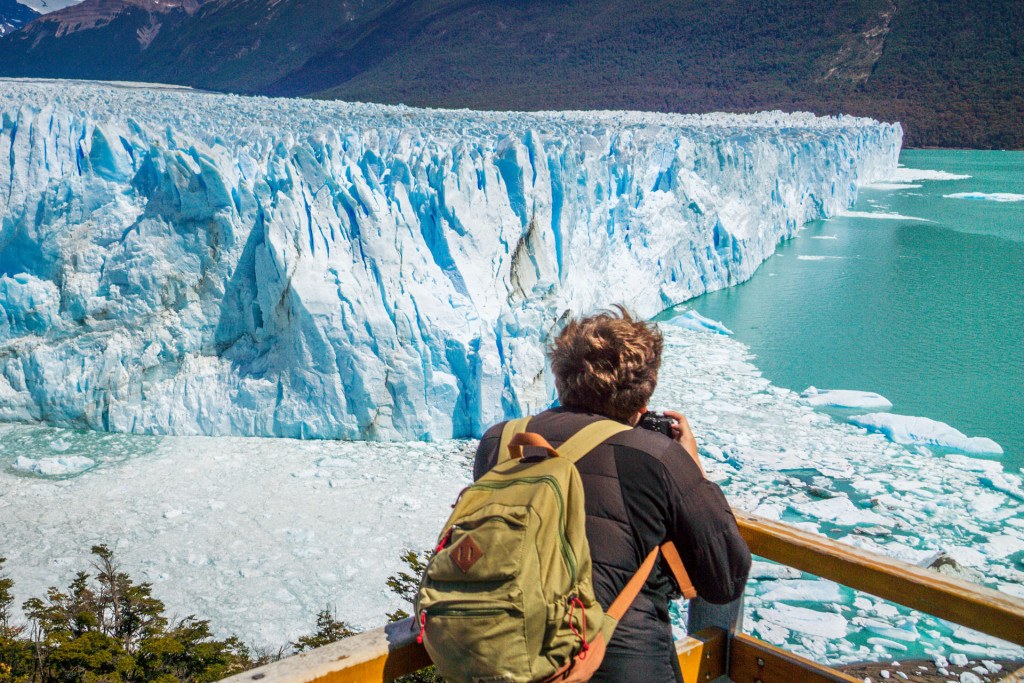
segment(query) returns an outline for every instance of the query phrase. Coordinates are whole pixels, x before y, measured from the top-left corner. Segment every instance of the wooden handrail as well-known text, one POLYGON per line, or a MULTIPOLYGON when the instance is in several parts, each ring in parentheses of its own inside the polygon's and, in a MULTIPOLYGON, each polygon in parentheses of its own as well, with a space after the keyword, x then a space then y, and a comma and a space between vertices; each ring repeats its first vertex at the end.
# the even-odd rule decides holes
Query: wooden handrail
POLYGON ((325 646, 317 648, 223 679, 232 683, 342 683, 370 681, 385 681, 429 666, 431 662, 424 648, 416 642, 414 620, 410 617, 403 620, 372 631, 351 636, 325 646))
MULTIPOLYGON (((387 681, 419 670, 431 664, 423 645, 416 643, 413 619, 411 617, 382 628, 360 634, 223 679, 222 683, 361 683, 387 681)), ((685 683, 712 681, 725 673, 727 641, 727 633, 719 629, 709 629, 677 641, 676 648, 685 683)))
MULTIPOLYGON (((957 579, 737 510, 736 517, 742 534, 754 554, 997 637, 1024 646, 1024 601, 957 579)), ((431 664, 423 647, 416 642, 411 618, 224 679, 230 683, 347 683, 387 681, 431 664)), ((741 633, 730 637, 722 630, 708 630, 677 642, 677 651, 686 683, 709 681, 726 672, 737 681, 758 680, 768 683, 792 681, 850 681, 850 677, 741 633), (731 646, 733 655, 727 672, 725 652, 731 646)), ((1016 673, 1004 680, 1015 680, 1016 673)))
POLYGON ((1024 601, 996 591, 810 533, 785 524, 737 511, 736 516, 742 534, 754 554, 950 621, 1019 645, 1024 645, 1024 601))

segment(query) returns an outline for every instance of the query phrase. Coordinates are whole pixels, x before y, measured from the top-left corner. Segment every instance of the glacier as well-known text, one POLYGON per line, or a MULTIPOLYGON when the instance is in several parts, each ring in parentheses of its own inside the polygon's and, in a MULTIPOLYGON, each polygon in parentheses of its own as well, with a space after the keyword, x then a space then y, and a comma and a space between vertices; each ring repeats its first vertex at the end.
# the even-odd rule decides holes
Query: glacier
POLYGON ((226 435, 387 440, 474 436, 499 419, 544 409, 554 397, 542 354, 545 342, 564 317, 622 302, 645 318, 698 294, 741 282, 803 223, 847 210, 861 186, 894 176, 902 138, 901 127, 865 119, 779 113, 686 116, 630 112, 491 113, 232 96, 128 84, 0 79, 0 201, 5 207, 0 228, 0 419, 141 434, 226 435))

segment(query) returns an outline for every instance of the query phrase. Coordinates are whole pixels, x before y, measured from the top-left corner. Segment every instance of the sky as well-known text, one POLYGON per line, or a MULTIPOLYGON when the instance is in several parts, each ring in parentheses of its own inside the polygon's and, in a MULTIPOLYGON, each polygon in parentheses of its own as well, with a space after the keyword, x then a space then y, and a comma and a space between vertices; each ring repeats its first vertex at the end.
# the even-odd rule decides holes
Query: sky
POLYGON ((26 5, 44 14, 58 10, 70 5, 78 4, 79 0, 17 0, 22 4, 26 5))

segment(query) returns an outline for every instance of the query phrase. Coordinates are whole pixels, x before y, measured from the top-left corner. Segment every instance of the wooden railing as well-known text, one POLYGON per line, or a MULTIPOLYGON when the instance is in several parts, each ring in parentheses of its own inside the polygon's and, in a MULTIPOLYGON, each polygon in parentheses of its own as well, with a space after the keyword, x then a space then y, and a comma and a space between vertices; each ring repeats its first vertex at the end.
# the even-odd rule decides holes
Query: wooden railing
MULTIPOLYGON (((847 545, 779 523, 738 511, 736 515, 742 534, 754 554, 918 610, 1019 645, 1024 645, 1024 601, 992 590, 847 545)), ((430 663, 426 652, 416 642, 411 618, 224 679, 231 683, 345 683, 386 681, 422 669, 430 663)), ((861 682, 856 679, 745 634, 712 627, 693 634, 677 642, 677 652, 686 683, 702 683, 724 677, 738 683, 861 682)), ((1024 683, 1024 669, 1002 680, 1024 683)))

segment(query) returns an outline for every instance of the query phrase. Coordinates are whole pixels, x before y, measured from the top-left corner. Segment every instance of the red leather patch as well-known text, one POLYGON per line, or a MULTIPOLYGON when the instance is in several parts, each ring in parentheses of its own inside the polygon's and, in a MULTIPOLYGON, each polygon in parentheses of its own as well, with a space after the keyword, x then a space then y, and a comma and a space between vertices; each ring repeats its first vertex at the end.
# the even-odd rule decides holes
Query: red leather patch
POLYGON ((471 536, 466 536, 458 545, 451 550, 453 562, 466 574, 470 569, 483 555, 483 551, 471 536))

